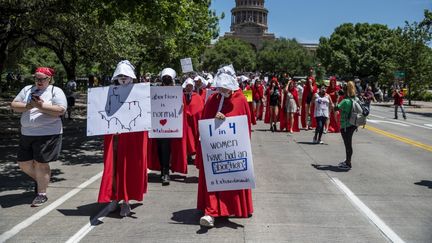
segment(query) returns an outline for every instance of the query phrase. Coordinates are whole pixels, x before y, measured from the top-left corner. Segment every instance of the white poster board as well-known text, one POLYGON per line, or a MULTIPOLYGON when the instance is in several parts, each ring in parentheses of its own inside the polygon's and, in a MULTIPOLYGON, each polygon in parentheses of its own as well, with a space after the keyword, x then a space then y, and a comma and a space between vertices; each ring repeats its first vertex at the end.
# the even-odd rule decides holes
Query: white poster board
POLYGON ((147 131, 151 129, 150 98, 150 88, 149 84, 139 83, 138 84, 118 85, 114 85, 102 87, 88 88, 87 117, 87 136, 123 133, 142 131, 147 131))
POLYGON ((151 129, 149 133, 149 138, 179 138, 183 136, 183 90, 181 86, 162 86, 156 87, 152 86, 150 91, 151 101, 151 129))
POLYGON ((199 121, 199 128, 204 168, 205 172, 207 188, 208 192, 217 191, 224 191, 255 188, 255 183, 252 154, 249 133, 249 129, 247 115, 242 116, 228 117, 223 121, 219 119, 208 119, 199 121))
POLYGON ((206 103, 209 97, 213 94, 219 92, 216 90, 210 89, 206 89, 206 93, 205 102, 206 103))
POLYGON ((190 58, 185 58, 180 60, 182 69, 182 72, 185 73, 193 72, 193 68, 192 59, 190 58))

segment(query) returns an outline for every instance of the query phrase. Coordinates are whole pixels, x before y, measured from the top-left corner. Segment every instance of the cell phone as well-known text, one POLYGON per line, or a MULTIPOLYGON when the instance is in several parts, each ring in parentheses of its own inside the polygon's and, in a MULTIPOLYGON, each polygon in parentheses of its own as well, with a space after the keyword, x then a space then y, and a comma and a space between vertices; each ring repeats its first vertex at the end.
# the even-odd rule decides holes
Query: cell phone
POLYGON ((35 94, 33 94, 31 95, 33 100, 40 100, 40 96, 35 94))

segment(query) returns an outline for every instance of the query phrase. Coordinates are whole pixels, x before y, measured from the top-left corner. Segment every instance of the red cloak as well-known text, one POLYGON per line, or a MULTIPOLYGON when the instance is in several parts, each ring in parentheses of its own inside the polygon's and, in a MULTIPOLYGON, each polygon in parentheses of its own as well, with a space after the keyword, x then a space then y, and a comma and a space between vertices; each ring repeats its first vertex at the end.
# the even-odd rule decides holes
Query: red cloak
MULTIPOLYGON (((258 101, 259 100, 262 102, 264 97, 264 86, 261 84, 257 85, 255 83, 252 87, 253 99, 254 101, 258 101)), ((263 112, 264 108, 264 104, 262 103, 258 110, 254 111, 257 113, 253 115, 255 116, 257 120, 262 120, 263 112)))
MULTIPOLYGON (((291 126, 290 121, 287 116, 286 109, 286 101, 287 93, 284 89, 284 95, 283 99, 282 108, 280 112, 279 111, 280 121, 280 130, 282 131, 286 128, 288 132, 291 128, 291 126)), ((300 131, 299 126, 299 113, 295 112, 293 117, 294 119, 293 126, 293 130, 294 132, 298 132, 300 131)), ((291 92, 293 96, 296 103, 297 104, 299 104, 298 97, 298 93, 297 88, 293 88, 290 92, 291 92)))
MULTIPOLYGON (((306 104, 307 98, 310 94, 311 92, 311 100, 314 95, 318 91, 317 86, 313 77, 309 77, 306 82, 303 93, 302 98, 301 117, 301 123, 303 128, 306 128, 308 124, 307 125, 306 116, 306 104), (312 90, 311 90, 309 85, 308 85, 310 78, 312 81, 312 90)), ((315 127, 316 123, 314 115, 314 105, 311 101, 310 105, 311 112, 310 113, 311 127, 315 127)))
POLYGON ((202 98, 196 93, 192 92, 189 100, 188 98, 188 94, 185 94, 185 99, 186 101, 184 109, 185 114, 186 118, 186 122, 187 126, 185 127, 186 131, 187 149, 187 155, 191 155, 196 154, 196 145, 198 141, 199 136, 198 129, 198 121, 201 117, 202 111, 204 107, 204 102, 202 98))
MULTIPOLYGON (((334 109, 331 109, 330 112, 329 117, 330 115, 330 121, 328 129, 329 132, 337 133, 340 132, 340 114, 338 111, 335 116, 335 114, 334 109)), ((330 97, 334 105, 336 104, 337 98, 338 97, 337 93, 341 88, 338 86, 335 78, 330 78, 330 83, 328 88, 327 86, 326 92, 330 97)), ((339 97, 340 102, 342 97, 339 97)))
POLYGON ((148 132, 134 132, 115 135, 104 135, 104 169, 99 192, 98 201, 100 203, 105 203, 114 200, 118 201, 123 200, 128 201, 130 200, 143 201, 143 194, 147 192, 147 152, 148 132), (113 157, 113 150, 114 136, 118 136, 117 149, 117 161, 114 170, 113 157), (115 175, 115 185, 116 191, 113 193, 113 179, 115 175))
MULTIPOLYGON (((199 147, 197 155, 197 160, 199 164, 199 179, 198 188, 197 207, 199 210, 203 210, 205 215, 209 215, 214 217, 229 216, 244 217, 249 217, 253 212, 252 194, 250 189, 228 191, 212 192, 207 191, 205 176, 203 165, 201 146, 199 147)), ((247 115, 248 119, 250 118, 249 109, 247 102, 241 90, 237 90, 228 98, 224 98, 224 103, 221 111, 226 117, 242 115, 247 115)), ((209 99, 204 107, 202 119, 209 119, 214 118, 217 112, 221 98, 221 94, 213 94, 209 99)), ((251 131, 251 126, 249 121, 249 131, 251 131)))
POLYGON ((207 91, 206 88, 199 88, 201 89, 197 89, 193 91, 198 94, 203 100, 205 102, 206 95, 207 91))
MULTIPOLYGON (((187 129, 187 125, 185 112, 183 112, 183 134, 181 138, 171 138, 171 153, 170 168, 172 172, 176 172, 184 174, 187 174, 187 141, 186 137, 187 129)), ((151 170, 160 171, 161 169, 158 155, 157 142, 156 138, 148 138, 148 168, 151 170)), ((183 109, 185 109, 185 105, 186 101, 183 95, 183 109)))

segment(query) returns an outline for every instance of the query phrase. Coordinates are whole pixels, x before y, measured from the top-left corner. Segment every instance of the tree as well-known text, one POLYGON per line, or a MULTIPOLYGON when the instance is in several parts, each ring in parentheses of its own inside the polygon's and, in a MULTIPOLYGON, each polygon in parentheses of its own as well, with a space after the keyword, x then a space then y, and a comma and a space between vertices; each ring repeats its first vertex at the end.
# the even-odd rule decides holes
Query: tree
POLYGON ((257 63, 258 69, 263 72, 282 73, 288 72, 292 75, 303 75, 308 73, 309 68, 313 63, 313 56, 293 38, 292 40, 288 39, 281 38, 276 40, 268 41, 264 42, 263 47, 258 51, 257 58, 257 63))
POLYGON ((256 62, 256 53, 251 45, 241 40, 233 38, 223 38, 218 41, 212 48, 208 48, 204 53, 203 60, 203 69, 210 71, 215 71, 223 65, 233 64, 234 68, 239 71, 251 71, 255 70, 256 62))
POLYGON ((364 77, 371 77, 385 84, 393 74, 396 64, 394 60, 394 51, 397 46, 397 38, 395 32, 384 25, 377 24, 359 23, 354 25, 350 23, 339 25, 329 38, 322 37, 317 51, 317 56, 325 67, 328 73, 351 78, 355 76, 364 77))
POLYGON ((397 54, 395 57, 397 65, 397 69, 405 72, 405 80, 408 85, 409 97, 409 104, 411 104, 411 96, 415 97, 427 89, 428 86, 432 84, 432 49, 426 45, 432 40, 432 13, 426 10, 425 11, 425 17, 423 21, 419 23, 415 22, 411 23, 406 22, 404 27, 396 29, 399 39, 399 44, 395 50, 397 54))

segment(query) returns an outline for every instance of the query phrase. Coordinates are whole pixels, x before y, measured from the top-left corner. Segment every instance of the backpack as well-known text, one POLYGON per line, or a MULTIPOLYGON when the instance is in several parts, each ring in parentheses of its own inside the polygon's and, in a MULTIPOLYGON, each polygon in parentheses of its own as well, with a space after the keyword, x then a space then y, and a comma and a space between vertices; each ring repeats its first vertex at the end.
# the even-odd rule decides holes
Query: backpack
POLYGON ((352 99, 352 107, 351 112, 349 118, 349 123, 358 127, 359 126, 365 126, 367 117, 369 114, 369 109, 365 104, 363 101, 356 97, 353 101, 352 99))

